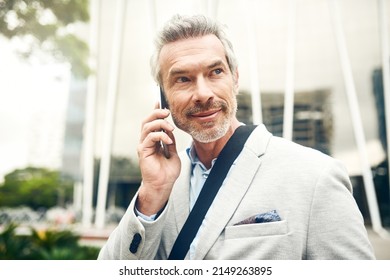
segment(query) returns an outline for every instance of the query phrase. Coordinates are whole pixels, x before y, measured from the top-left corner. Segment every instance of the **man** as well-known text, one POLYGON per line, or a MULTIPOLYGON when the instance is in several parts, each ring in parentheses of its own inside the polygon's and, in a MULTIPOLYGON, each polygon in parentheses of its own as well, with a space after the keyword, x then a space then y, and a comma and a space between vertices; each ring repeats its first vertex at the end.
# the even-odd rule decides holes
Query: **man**
MULTIPOLYGON (((239 73, 232 46, 219 24, 203 16, 182 17, 174 16, 157 37, 156 54, 151 62, 155 78, 165 93, 170 110, 156 108, 143 122, 138 152, 143 181, 121 222, 111 235, 99 255, 99 259, 167 259, 178 235, 193 207, 207 177, 222 149, 238 127, 242 125, 236 118, 239 73), (191 134, 193 141, 191 147, 185 152, 178 154, 173 133, 175 127, 166 120, 170 113, 177 128, 191 134), (168 145, 169 157, 165 157, 160 142, 168 145)), ((364 226, 362 217, 351 193, 352 188, 346 171, 341 163, 319 152, 271 135, 261 124, 250 135, 243 149, 230 169, 189 248, 186 259, 373 259, 374 255, 364 226)))

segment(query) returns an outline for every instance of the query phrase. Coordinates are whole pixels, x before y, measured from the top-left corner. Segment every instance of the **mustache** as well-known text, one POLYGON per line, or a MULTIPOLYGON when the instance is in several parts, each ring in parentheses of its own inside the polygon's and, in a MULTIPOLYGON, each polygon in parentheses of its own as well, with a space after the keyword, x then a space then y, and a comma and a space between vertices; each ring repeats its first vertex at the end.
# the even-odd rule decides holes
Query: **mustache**
POLYGON ((228 107, 227 103, 223 101, 208 101, 205 103, 196 103, 195 106, 192 107, 185 110, 185 115, 189 116, 190 115, 208 111, 214 109, 222 109, 222 111, 226 111, 228 107))

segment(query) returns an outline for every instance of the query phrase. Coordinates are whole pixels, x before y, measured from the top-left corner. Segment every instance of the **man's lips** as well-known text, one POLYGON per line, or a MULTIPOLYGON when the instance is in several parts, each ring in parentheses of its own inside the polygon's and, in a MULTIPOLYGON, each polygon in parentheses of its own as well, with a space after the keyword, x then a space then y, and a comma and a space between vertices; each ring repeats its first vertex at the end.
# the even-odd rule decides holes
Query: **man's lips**
POLYGON ((210 110, 206 111, 198 112, 200 113, 191 114, 191 117, 202 119, 207 119, 212 118, 218 114, 221 110, 220 108, 218 109, 210 110))

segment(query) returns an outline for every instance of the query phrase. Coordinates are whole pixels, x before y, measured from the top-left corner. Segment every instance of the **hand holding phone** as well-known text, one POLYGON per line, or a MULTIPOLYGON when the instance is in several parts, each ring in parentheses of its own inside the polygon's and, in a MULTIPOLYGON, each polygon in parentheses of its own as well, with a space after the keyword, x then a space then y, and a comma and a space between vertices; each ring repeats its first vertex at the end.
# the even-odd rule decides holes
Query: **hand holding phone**
MULTIPOLYGON (((160 88, 160 108, 163 109, 168 109, 169 107, 165 97, 165 93, 163 91, 161 87, 160 88)), ((169 154, 168 146, 161 141, 160 140, 160 144, 162 148, 164 156, 168 159, 170 158, 170 152, 169 154)))
POLYGON ((171 114, 168 110, 161 110, 158 108, 168 108, 163 91, 160 88, 160 105, 156 102, 153 110, 143 121, 141 130, 140 141, 137 150, 139 160, 139 164, 142 175, 143 182, 139 188, 138 197, 136 204, 138 211, 149 216, 155 214, 165 206, 168 200, 174 184, 179 176, 181 169, 181 162, 177 152, 175 137, 173 133, 174 127, 170 122, 163 120, 171 114), (162 129, 164 132, 160 132, 162 129))

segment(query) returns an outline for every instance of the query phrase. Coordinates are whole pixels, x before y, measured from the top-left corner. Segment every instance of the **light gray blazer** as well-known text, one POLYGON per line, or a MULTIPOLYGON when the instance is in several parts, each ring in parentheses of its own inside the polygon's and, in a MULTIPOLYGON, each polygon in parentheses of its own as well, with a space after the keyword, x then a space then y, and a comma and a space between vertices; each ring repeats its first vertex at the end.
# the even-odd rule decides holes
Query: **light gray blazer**
MULTIPOLYGON (((374 259, 373 249, 368 239, 361 214, 351 193, 352 189, 350 181, 344 166, 338 161, 317 151, 271 135, 261 124, 251 134, 214 201, 198 233, 195 259, 285 259, 289 260, 302 259, 374 259), (235 224, 253 215, 268 212, 276 209, 282 221, 239 225, 235 224)), ((134 210, 135 197, 118 226, 112 233, 99 255, 99 259, 167 259, 174 242, 189 213, 189 186, 191 167, 188 157, 183 152, 181 156, 182 171, 174 187, 167 205, 156 221, 147 223, 135 215, 134 210)))

